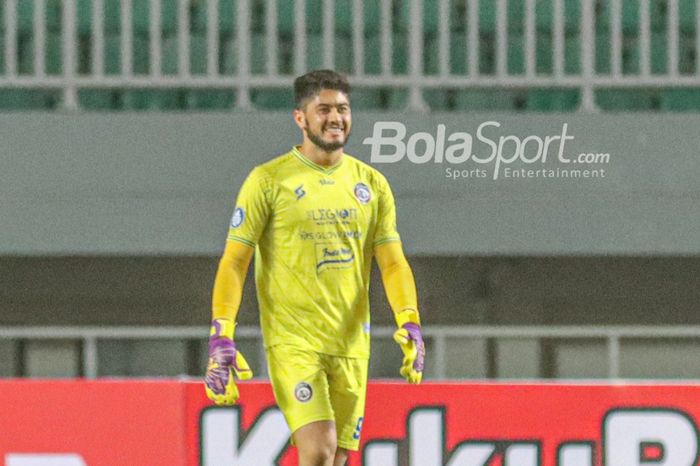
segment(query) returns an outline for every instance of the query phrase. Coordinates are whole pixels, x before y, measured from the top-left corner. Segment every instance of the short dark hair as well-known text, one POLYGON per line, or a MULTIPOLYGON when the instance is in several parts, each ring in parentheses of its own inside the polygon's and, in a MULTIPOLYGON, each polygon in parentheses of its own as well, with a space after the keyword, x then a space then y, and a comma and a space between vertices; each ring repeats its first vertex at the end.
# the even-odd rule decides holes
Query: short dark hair
POLYGON ((349 95, 351 90, 350 85, 346 77, 332 70, 314 70, 296 78, 294 82, 294 90, 296 107, 301 109, 306 100, 319 94, 324 89, 330 89, 339 91, 349 95))

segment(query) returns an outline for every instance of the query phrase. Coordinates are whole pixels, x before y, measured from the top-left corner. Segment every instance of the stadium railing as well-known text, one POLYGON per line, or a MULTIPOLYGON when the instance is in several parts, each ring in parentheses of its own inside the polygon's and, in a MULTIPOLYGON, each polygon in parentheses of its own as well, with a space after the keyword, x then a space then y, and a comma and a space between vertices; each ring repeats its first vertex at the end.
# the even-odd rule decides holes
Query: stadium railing
POLYGON ((0 7, 0 90, 56 92, 55 108, 110 107, 113 97, 98 91, 132 91, 121 104, 129 108, 167 108, 230 105, 239 109, 287 107, 291 100, 289 89, 292 77, 316 67, 335 68, 347 73, 360 92, 358 102, 370 107, 468 110, 487 103, 508 108, 597 110, 596 92, 605 91, 602 108, 622 102, 622 107, 684 109, 700 101, 697 92, 687 92, 700 86, 700 9, 698 0, 585 1, 581 0, 409 0, 397 3, 357 0, 5 0, 0 7), (155 90, 188 91, 186 104, 168 101, 183 96, 144 96, 138 93, 155 90), (475 96, 474 90, 486 91, 531 90, 504 103, 495 93, 475 96), (660 91, 645 96, 616 94, 619 89, 650 89, 660 91))
MULTIPOLYGON (((425 333, 428 354, 426 379, 491 378, 513 378, 490 370, 460 372, 459 368, 469 364, 483 368, 493 365, 498 356, 489 351, 480 351, 470 354, 470 348, 488 348, 489 342, 504 341, 529 341, 540 347, 552 342, 565 342, 569 345, 597 341, 605 350, 593 352, 593 357, 604 359, 593 363, 606 373, 596 373, 596 369, 586 368, 577 377, 608 379, 629 378, 697 377, 697 364, 679 361, 685 368, 674 374, 674 369, 660 365, 672 366, 675 357, 668 345, 689 344, 695 348, 700 340, 700 327, 696 326, 426 326, 425 333), (642 359, 641 368, 622 368, 622 362, 629 349, 627 361, 642 359), (486 343, 476 347, 468 345, 471 340, 486 343), (639 348, 646 348, 642 351, 648 357, 640 357, 639 348), (648 355, 658 354, 658 361, 648 355)), ((207 328, 199 327, 0 327, 0 342, 42 343, 64 341, 77 342, 73 356, 81 360, 71 362, 75 373, 55 373, 51 375, 93 378, 104 376, 196 375, 203 371, 206 354, 207 328), (160 352, 120 352, 113 347, 101 347, 105 342, 147 341, 157 345, 167 341, 185 343, 179 352, 169 352, 167 348, 161 345, 160 352), (120 364, 127 364, 129 359, 146 359, 137 374, 101 367, 100 363, 106 356, 124 359, 120 364), (194 361, 189 371, 183 370, 178 373, 162 373, 159 366, 168 360, 194 361)), ((375 327, 373 331, 373 357, 371 364, 383 366, 370 371, 370 377, 395 377, 400 354, 392 338, 394 329, 390 327, 375 327)), ((256 371, 256 376, 266 378, 264 351, 259 328, 252 326, 242 326, 237 331, 237 338, 256 371)), ((520 375, 519 378, 565 378, 573 372, 564 367, 546 367, 566 365, 566 359, 558 362, 549 360, 553 355, 541 349, 534 353, 536 373, 520 375)), ((20 372, 4 376, 27 376, 40 375, 20 372)), ((584 355, 582 364, 590 364, 591 353, 584 355)), ((692 348, 683 347, 680 354, 692 354, 692 348)), ((569 356, 580 357, 581 353, 574 352, 569 356)), ((55 356, 65 359, 65 354, 55 356)), ((516 358, 516 364, 523 363, 516 358)))

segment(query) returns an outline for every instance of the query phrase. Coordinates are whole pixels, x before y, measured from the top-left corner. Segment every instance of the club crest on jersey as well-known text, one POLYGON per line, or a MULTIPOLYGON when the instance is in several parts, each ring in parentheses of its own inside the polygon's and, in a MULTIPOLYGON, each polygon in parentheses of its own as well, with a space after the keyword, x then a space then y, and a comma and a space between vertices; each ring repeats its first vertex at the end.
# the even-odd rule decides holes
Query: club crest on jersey
POLYGON ((354 189, 354 193, 357 199, 363 204, 367 204, 371 199, 371 192, 369 188, 366 184, 362 183, 357 183, 354 189))
POLYGON ((237 207, 234 211, 231 221, 231 228, 236 228, 240 226, 243 222, 244 221, 245 215, 243 208, 239 207, 237 207))
POLYGON ((294 395, 295 393, 295 398, 299 401, 303 403, 307 402, 311 399, 313 395, 313 391, 311 387, 308 383, 304 382, 300 382, 295 388, 294 395))

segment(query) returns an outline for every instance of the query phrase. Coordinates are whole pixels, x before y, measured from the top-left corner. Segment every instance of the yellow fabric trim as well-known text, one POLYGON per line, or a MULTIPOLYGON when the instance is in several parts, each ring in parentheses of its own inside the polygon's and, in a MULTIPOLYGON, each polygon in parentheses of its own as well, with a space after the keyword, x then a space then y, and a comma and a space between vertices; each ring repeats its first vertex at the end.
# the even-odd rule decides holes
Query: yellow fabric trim
POLYGON ((375 247, 375 255, 381 274, 387 298, 395 315, 396 320, 400 327, 403 323, 410 322, 421 324, 418 315, 417 297, 415 281, 411 268, 403 253, 401 243, 397 241, 390 241, 375 247))
POLYGON ((418 311, 414 309, 406 309, 406 310, 399 312, 394 315, 396 323, 399 328, 403 326, 404 324, 408 323, 412 323, 420 325, 420 317, 418 311))
POLYGON ((227 241, 223 255, 219 263, 213 289, 212 304, 212 319, 229 319, 232 323, 236 321, 248 268, 255 250, 241 241, 227 241))
POLYGON ((215 327, 214 322, 218 323, 221 329, 220 336, 228 338, 232 340, 234 339, 235 324, 232 320, 224 318, 217 318, 213 320, 210 330, 210 336, 215 335, 216 331, 215 327))

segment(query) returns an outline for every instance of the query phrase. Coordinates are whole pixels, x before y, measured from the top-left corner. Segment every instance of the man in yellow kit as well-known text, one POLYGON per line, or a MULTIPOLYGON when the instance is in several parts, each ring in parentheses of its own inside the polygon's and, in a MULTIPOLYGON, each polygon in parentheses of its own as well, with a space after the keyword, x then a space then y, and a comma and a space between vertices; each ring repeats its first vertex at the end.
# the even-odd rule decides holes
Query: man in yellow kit
POLYGON ((411 384, 421 382, 425 352, 417 306, 415 282, 397 233, 394 198, 386 179, 375 169, 342 152, 351 130, 350 86, 344 77, 330 70, 317 70, 297 78, 294 84, 296 107, 292 114, 303 135, 302 145, 253 169, 239 192, 223 256, 218 267, 213 293, 213 316, 209 345, 209 359, 205 381, 207 394, 216 404, 231 405, 239 398, 233 375, 245 380, 253 375, 234 342, 235 323, 248 266, 255 251, 255 272, 262 330, 274 396, 288 423, 298 452, 300 466, 344 466, 348 451, 358 449, 364 411, 370 338, 369 279, 372 257, 376 257, 386 292, 398 327, 394 337, 405 353, 401 373, 411 384))

